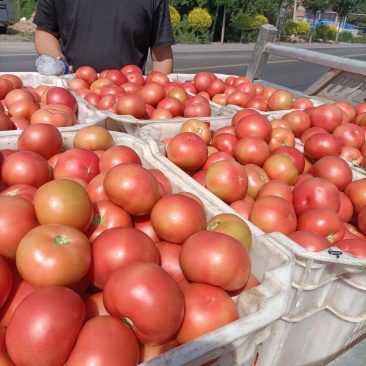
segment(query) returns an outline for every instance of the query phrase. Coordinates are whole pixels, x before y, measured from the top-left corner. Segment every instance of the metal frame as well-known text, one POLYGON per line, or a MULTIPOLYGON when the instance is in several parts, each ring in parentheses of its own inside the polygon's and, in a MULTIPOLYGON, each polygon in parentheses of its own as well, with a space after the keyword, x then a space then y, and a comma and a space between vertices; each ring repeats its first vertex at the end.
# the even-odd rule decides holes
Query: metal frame
POLYGON ((260 79, 264 71, 270 54, 329 67, 331 69, 307 88, 303 94, 309 96, 314 96, 331 101, 342 100, 346 100, 353 105, 366 101, 366 62, 322 53, 293 47, 274 44, 277 33, 277 29, 273 25, 267 24, 261 27, 253 52, 251 61, 247 70, 246 77, 252 82, 260 79))

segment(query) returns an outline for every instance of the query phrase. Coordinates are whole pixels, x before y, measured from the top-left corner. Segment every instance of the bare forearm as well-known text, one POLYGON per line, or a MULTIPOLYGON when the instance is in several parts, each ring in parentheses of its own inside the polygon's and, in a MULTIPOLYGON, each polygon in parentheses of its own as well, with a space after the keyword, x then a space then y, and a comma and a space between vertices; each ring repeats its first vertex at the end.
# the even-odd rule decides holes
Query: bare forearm
POLYGON ((66 61, 65 57, 62 53, 60 44, 55 34, 54 34, 38 29, 35 32, 35 47, 38 54, 46 54, 66 61))
POLYGON ((152 49, 151 55, 152 61, 152 71, 157 71, 161 72, 165 74, 169 74, 173 72, 174 63, 173 59, 173 55, 172 48, 169 46, 165 47, 163 47, 152 49))

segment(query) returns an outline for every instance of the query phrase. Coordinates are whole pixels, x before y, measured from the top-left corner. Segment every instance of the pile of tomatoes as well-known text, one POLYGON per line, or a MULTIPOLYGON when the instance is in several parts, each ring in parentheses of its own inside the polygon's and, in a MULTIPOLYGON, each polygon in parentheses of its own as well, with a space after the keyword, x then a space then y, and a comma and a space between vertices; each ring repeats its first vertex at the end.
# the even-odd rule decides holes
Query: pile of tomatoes
POLYGON ((209 216, 201 199, 193 193, 179 191, 173 192, 168 173, 149 165, 133 146, 117 145, 111 133, 101 126, 85 126, 72 135, 72 145, 65 149, 64 135, 53 124, 39 123, 26 126, 12 146, 0 149, 1 185, 0 202, 0 360, 2 365, 79 365, 97 361, 104 365, 135 365, 238 319, 239 315, 236 303, 241 292, 260 283, 251 273, 250 255, 252 234, 247 222, 237 215, 221 213, 209 216))
POLYGON ((269 119, 257 111, 250 109, 242 109, 233 116, 231 123, 216 129, 211 136, 209 124, 197 119, 192 119, 180 124, 171 136, 164 136, 163 142, 166 146, 166 155, 172 162, 185 171, 198 182, 266 233, 280 231, 310 251, 322 251, 334 246, 361 258, 366 258, 366 175, 354 172, 351 167, 353 163, 358 163, 361 168, 366 166, 365 156, 366 150, 365 133, 366 119, 366 103, 361 103, 354 107, 345 101, 286 112, 281 119, 269 119))

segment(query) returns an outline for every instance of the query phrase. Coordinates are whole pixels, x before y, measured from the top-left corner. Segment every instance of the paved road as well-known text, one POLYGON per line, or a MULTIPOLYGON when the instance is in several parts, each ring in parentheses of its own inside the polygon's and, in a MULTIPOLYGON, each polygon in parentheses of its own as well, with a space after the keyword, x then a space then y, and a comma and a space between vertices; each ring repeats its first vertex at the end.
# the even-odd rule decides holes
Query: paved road
MULTIPOLYGON (((175 58, 175 73, 190 74, 194 74, 200 71, 204 70, 222 74, 241 75, 245 75, 254 48, 254 44, 214 44, 210 45, 177 45, 173 47, 175 58)), ((270 55, 263 77, 264 80, 301 91, 305 90, 308 86, 326 72, 328 69, 324 67, 270 55)), ((34 66, 37 55, 31 42, 12 43, 8 42, 4 42, 0 44, 0 72, 29 72, 36 71, 34 66)), ((296 44, 296 47, 305 48, 324 53, 366 61, 366 47, 363 45, 336 45, 310 44, 296 44)), ((151 71, 151 62, 147 63, 147 72, 151 71)))

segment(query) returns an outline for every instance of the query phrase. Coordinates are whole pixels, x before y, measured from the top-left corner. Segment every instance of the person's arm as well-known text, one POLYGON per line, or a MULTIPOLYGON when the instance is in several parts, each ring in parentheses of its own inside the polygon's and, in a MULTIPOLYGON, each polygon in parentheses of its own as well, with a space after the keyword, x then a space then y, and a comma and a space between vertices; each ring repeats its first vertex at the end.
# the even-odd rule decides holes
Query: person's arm
POLYGON ((57 34, 48 32, 41 29, 37 27, 35 34, 35 47, 38 54, 40 55, 44 54, 66 61, 66 57, 62 54, 61 47, 57 37, 57 34))
POLYGON ((151 51, 152 67, 152 71, 157 71, 161 72, 165 74, 169 74, 173 72, 173 68, 174 64, 172 47, 170 46, 163 46, 165 47, 153 48, 151 51))

